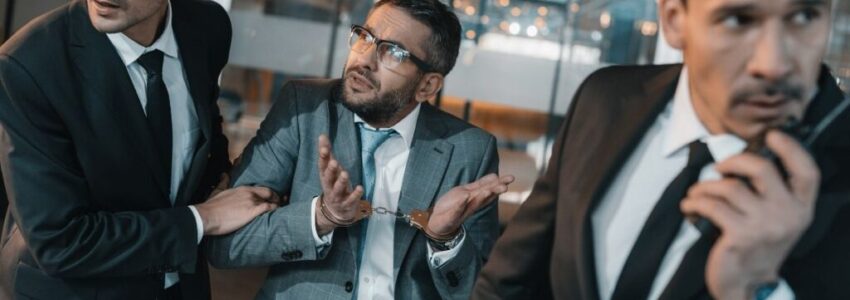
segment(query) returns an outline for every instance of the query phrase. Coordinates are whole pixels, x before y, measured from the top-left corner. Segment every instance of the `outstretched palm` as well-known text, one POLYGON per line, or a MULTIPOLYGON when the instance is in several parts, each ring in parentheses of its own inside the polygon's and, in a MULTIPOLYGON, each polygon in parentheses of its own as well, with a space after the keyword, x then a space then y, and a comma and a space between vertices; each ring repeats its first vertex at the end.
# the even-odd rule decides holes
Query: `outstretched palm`
POLYGON ((514 176, 508 175, 499 177, 495 174, 490 174, 474 182, 456 187, 451 190, 439 198, 433 210, 428 223, 428 228, 431 232, 442 236, 451 234, 456 232, 464 221, 481 208, 487 205, 497 198, 497 196, 508 190, 508 185, 514 181, 514 176))

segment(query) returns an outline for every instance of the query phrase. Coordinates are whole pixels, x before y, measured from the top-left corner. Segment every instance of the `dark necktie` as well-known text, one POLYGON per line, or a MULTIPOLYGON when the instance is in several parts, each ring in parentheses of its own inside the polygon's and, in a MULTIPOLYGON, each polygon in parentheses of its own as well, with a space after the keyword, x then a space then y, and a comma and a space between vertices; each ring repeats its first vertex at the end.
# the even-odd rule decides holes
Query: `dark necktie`
POLYGON ((137 61, 147 71, 147 76, 146 93, 147 101, 145 109, 147 117, 148 124, 155 143, 155 147, 163 168, 161 176, 170 184, 171 180, 172 136, 171 110, 169 96, 162 76, 163 60, 163 52, 155 50, 141 56, 137 61))
POLYGON ((680 201, 685 197, 690 186, 697 182, 701 169, 713 161, 710 153, 705 143, 698 141, 689 144, 689 154, 687 165, 667 187, 642 228, 637 240, 628 257, 616 285, 612 300, 633 299, 647 299, 660 266, 662 260, 677 234, 684 218, 679 207, 680 201))

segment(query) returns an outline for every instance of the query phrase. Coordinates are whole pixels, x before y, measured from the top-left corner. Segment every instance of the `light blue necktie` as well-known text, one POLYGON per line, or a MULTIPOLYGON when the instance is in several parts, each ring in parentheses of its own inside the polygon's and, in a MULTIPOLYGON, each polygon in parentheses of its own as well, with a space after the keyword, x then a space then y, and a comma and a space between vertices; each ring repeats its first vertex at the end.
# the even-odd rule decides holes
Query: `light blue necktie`
POLYGON ((365 127, 363 123, 357 123, 361 142, 361 151, 363 176, 364 198, 371 202, 374 194, 374 190, 376 175, 375 159, 374 155, 377 148, 397 132, 392 129, 388 129, 376 130, 365 127))
MULTIPOLYGON (((376 149, 391 137, 398 133, 392 129, 386 129, 376 130, 365 127, 364 123, 357 123, 361 145, 361 158, 363 175, 364 199, 371 203, 373 197, 376 177, 375 154, 376 149)), ((357 256, 357 276, 355 281, 359 281, 359 270, 361 266, 366 235, 369 218, 361 220, 361 226, 360 241, 357 256)), ((356 299, 357 295, 357 288, 355 288, 352 299, 356 299)))

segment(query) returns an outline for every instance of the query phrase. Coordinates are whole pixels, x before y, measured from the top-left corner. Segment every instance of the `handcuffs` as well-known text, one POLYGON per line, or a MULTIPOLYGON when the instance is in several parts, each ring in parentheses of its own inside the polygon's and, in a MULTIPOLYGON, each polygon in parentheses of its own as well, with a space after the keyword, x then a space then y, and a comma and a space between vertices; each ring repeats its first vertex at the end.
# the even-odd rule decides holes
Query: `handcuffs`
POLYGON ((370 202, 363 200, 359 201, 358 215, 354 219, 345 220, 339 219, 330 212, 323 201, 323 197, 319 196, 320 211, 327 220, 338 227, 349 227, 363 219, 367 218, 374 214, 390 215, 403 220, 410 226, 418 230, 422 231, 425 236, 436 242, 445 243, 453 240, 458 234, 460 229, 448 235, 440 235, 433 232, 428 228, 428 224, 431 214, 431 210, 425 211, 417 209, 412 210, 409 214, 389 210, 383 207, 373 208, 370 202))

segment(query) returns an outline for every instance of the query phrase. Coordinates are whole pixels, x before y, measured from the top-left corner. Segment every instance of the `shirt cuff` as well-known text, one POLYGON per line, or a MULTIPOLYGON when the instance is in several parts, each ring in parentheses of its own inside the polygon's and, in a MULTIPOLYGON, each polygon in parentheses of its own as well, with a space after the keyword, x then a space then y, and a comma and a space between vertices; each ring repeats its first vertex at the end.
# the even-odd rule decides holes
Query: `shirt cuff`
POLYGON ((314 239, 316 244, 317 250, 325 247, 329 246, 332 240, 333 231, 320 237, 317 232, 316 213, 316 203, 318 200, 318 196, 313 198, 311 208, 311 214, 310 219, 312 226, 311 225, 312 231, 312 235, 314 239))
POLYGON ((779 283, 777 287, 766 299, 769 300, 794 300, 796 297, 793 291, 784 279, 780 279, 779 283))
POLYGON ((204 226, 203 221, 194 205, 193 205, 188 206, 188 207, 192 213, 195 219, 196 226, 197 232, 197 242, 199 245, 204 235, 204 229, 203 231, 204 226))
POLYGON ((457 256, 462 246, 466 239, 466 235, 465 232, 460 232, 461 240, 454 245, 454 247, 444 251, 437 251, 428 243, 427 247, 428 257, 429 257, 428 261, 432 268, 438 268, 445 264, 452 259, 457 256))

